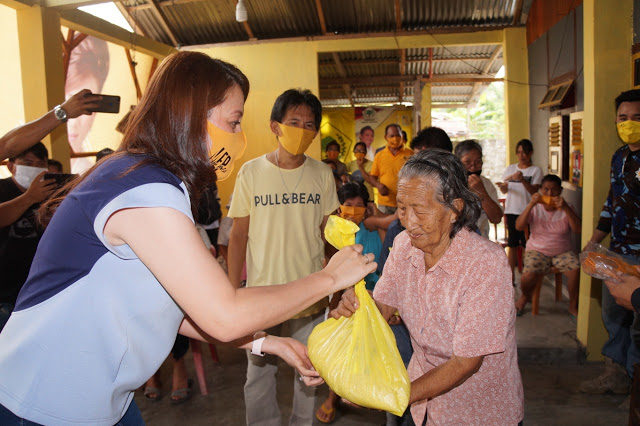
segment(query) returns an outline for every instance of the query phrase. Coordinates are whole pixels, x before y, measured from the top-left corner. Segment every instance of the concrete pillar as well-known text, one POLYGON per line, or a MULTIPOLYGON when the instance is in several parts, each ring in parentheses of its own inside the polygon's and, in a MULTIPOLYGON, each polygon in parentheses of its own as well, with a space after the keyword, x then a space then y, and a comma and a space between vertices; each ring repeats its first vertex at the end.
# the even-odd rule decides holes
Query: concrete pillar
MULTIPOLYGON (((25 121, 28 122, 38 118, 64 101, 64 81, 62 57, 62 40, 59 15, 57 11, 37 6, 16 10, 23 90, 25 121)), ((42 141, 49 148, 50 156, 61 162, 66 172, 70 171, 70 152, 66 126, 60 126, 42 141)))
POLYGON ((425 128, 431 126, 432 122, 431 113, 432 115, 432 107, 431 84, 424 84, 421 93, 421 128, 425 128))
MULTIPOLYGON (((582 234, 582 247, 589 240, 595 227, 609 188, 610 159, 615 150, 621 146, 616 134, 614 98, 623 91, 630 89, 631 73, 631 52, 633 29, 633 0, 618 0, 614 6, 598 0, 583 0, 584 39, 584 107, 583 130, 584 140, 582 234)), ((581 277, 577 337, 587 347, 588 359, 593 360, 602 359, 601 348, 607 337, 601 318, 601 282, 590 277, 583 273, 581 277)))
POLYGON ((506 165, 518 162, 515 153, 515 146, 520 139, 530 138, 529 123, 529 95, 528 56, 526 40, 526 27, 508 28, 503 31, 503 61, 505 68, 505 82, 504 87, 505 109, 506 157, 506 165))

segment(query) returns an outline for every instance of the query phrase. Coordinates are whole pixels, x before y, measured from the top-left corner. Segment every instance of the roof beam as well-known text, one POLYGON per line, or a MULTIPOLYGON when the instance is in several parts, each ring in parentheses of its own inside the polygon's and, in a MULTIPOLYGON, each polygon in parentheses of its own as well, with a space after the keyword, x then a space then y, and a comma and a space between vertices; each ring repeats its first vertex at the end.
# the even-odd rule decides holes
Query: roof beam
POLYGON ((318 18, 320 24, 322 36, 327 34, 326 24, 322 6, 321 0, 315 0, 316 7, 318 18))
MULTIPOLYGON (((333 59, 335 63, 339 73, 343 78, 348 77, 345 69, 338 54, 336 53, 332 53, 333 59)), ((354 105, 351 86, 348 84, 343 84, 342 86, 349 101, 352 106, 354 105)))
POLYGON ((514 9, 514 15, 512 23, 512 25, 519 25, 520 23, 523 7, 523 1, 525 0, 516 0, 515 6, 514 9))
MULTIPOLYGON (((400 52, 400 75, 404 76, 405 74, 406 76, 406 49, 401 49, 400 52)), ((402 81, 401 80, 400 85, 399 102, 401 103, 403 101, 404 87, 404 82, 402 81)))
POLYGON ((468 106, 464 103, 453 103, 433 104, 432 102, 431 107, 433 109, 440 109, 461 108, 465 108, 468 106))
MULTIPOLYGON (((483 85, 482 83, 477 83, 477 81, 474 85, 468 101, 469 107, 472 107, 476 105, 483 85)), ((488 61, 483 68, 483 73, 484 75, 488 74, 493 65, 502 51, 502 46, 498 46, 494 51, 491 56, 491 57, 488 61)))
POLYGON ((402 29, 402 13, 401 0, 395 0, 394 7, 395 18, 396 24, 396 31, 401 31, 402 29))
POLYGON ((512 27, 506 26, 494 27, 490 30, 480 27, 435 28, 428 31, 396 31, 375 33, 337 34, 328 33, 327 35, 311 36, 237 42, 213 43, 189 46, 190 49, 197 49, 240 46, 259 44, 290 43, 290 42, 311 41, 315 42, 319 53, 328 52, 338 52, 360 50, 371 50, 372 46, 376 46, 376 50, 393 50, 401 48, 417 48, 449 46, 470 46, 503 44, 504 38, 503 30, 512 27))
MULTIPOLYGON (((61 24, 67 27, 83 33, 97 37, 126 48, 131 48, 132 42, 131 33, 124 29, 94 16, 76 9, 60 11, 61 24)), ((143 36, 135 36, 135 49, 136 51, 162 60, 170 54, 177 51, 172 47, 143 36)))
MULTIPOLYGON (((370 59, 362 60, 354 59, 345 61, 343 59, 343 64, 348 65, 353 65, 357 66, 362 65, 394 65, 398 63, 398 59, 368 60, 370 59)), ((485 61, 491 58, 491 55, 485 55, 481 56, 470 56, 448 57, 433 58, 433 62, 443 62, 468 61, 476 60, 481 61, 485 61)), ((425 63, 429 62, 429 58, 421 59, 416 59, 406 58, 405 60, 407 64, 414 63, 425 63)), ((333 65, 329 62, 323 62, 318 64, 321 66, 326 66, 333 65)))
POLYGON ((145 36, 148 35, 146 33, 135 18, 135 14, 131 14, 128 8, 119 1, 115 1, 114 4, 122 14, 125 19, 133 30, 137 34, 145 36))
POLYGON ((151 7, 154 13, 157 17, 160 24, 164 31, 170 39, 174 47, 180 46, 180 44, 175 35, 173 31, 170 27, 167 21, 166 16, 157 3, 156 0, 146 0, 151 7))
POLYGON ((41 2, 42 6, 62 10, 74 9, 79 7, 93 5, 103 3, 106 1, 104 0, 45 0, 41 2))
POLYGON ((345 84, 357 84, 396 83, 412 81, 420 78, 424 83, 487 83, 504 80, 501 78, 491 78, 476 74, 461 74, 439 75, 433 76, 429 78, 424 75, 408 75, 388 75, 348 77, 334 78, 324 78, 319 80, 320 86, 324 88, 328 86, 339 86, 345 84))

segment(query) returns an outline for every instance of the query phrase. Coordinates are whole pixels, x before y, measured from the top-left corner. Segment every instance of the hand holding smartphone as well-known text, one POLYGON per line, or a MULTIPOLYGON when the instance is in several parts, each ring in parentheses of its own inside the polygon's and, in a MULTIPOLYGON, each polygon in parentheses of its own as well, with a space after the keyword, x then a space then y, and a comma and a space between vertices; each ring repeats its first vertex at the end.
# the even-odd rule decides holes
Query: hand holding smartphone
POLYGON ((109 95, 101 94, 93 94, 91 95, 101 96, 102 98, 98 103, 98 107, 89 109, 89 111, 94 112, 119 113, 120 107, 120 96, 109 95))

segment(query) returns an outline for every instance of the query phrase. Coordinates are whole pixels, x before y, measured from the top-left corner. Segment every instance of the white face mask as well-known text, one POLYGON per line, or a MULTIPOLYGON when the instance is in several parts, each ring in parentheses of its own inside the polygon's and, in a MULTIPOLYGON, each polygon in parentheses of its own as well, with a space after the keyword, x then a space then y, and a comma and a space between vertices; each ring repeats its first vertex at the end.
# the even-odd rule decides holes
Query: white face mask
POLYGON ((38 174, 48 170, 47 168, 34 167, 30 166, 22 165, 15 165, 13 177, 18 185, 24 189, 28 189, 38 174))

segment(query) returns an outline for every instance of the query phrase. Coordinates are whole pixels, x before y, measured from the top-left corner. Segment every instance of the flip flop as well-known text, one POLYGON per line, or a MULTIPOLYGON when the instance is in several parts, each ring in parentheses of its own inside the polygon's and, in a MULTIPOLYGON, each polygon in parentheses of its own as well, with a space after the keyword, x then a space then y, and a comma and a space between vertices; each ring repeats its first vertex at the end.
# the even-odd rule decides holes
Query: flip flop
POLYGON ((188 378, 188 383, 186 388, 179 389, 171 392, 170 396, 170 400, 173 405, 181 404, 189 400, 192 394, 193 380, 188 378))
POLYGON ((144 397, 151 401, 155 402, 161 399, 161 389, 156 387, 145 386, 144 391, 144 397))
POLYGON ((323 404, 320 407, 316 413, 316 418, 322 423, 328 424, 332 423, 335 419, 336 415, 336 411, 335 407, 331 409, 327 409, 323 402, 323 404), (321 411, 320 410, 328 416, 329 417, 325 420, 321 419, 319 415, 317 414, 321 411))

